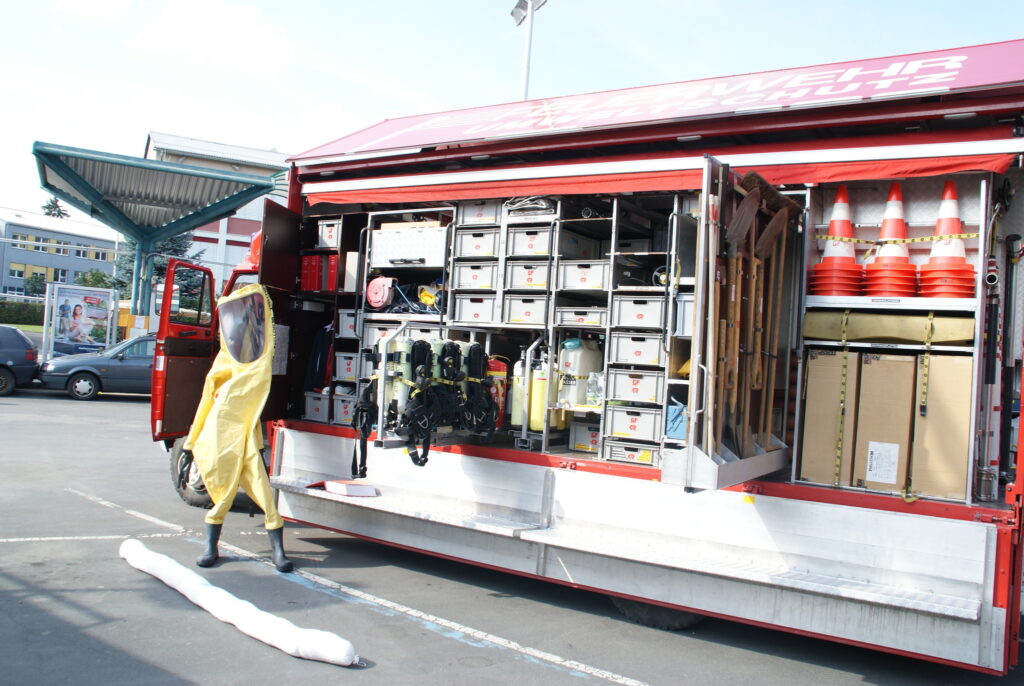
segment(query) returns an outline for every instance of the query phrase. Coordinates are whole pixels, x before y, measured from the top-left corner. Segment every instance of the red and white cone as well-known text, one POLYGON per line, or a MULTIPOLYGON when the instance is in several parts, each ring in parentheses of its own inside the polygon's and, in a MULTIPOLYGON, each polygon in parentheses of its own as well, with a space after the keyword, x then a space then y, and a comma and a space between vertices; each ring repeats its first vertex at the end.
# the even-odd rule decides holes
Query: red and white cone
MULTIPOLYGON (((825 245, 822 261, 811 268, 809 275, 809 294, 814 295, 845 296, 857 296, 863 294, 864 267, 856 262, 855 243, 847 241, 827 239, 825 245)), ((854 238, 847 187, 841 184, 837 190, 827 234, 832 237, 850 239, 854 238)))
MULTIPOLYGON (((920 267, 920 287, 921 295, 926 297, 967 298, 975 297, 975 267, 967 262, 964 241, 960 238, 948 238, 934 241, 928 263, 920 267)), ((954 181, 947 181, 944 188, 934 236, 952 236, 962 233, 962 223, 959 217, 959 205, 954 181)))
MULTIPOLYGON (((879 249, 874 261, 866 265, 866 294, 873 296, 896 297, 914 297, 917 293, 917 266, 910 263, 907 244, 895 242, 884 242, 879 249)), ((905 239, 907 234, 900 183, 891 183, 881 228, 880 239, 905 239)))

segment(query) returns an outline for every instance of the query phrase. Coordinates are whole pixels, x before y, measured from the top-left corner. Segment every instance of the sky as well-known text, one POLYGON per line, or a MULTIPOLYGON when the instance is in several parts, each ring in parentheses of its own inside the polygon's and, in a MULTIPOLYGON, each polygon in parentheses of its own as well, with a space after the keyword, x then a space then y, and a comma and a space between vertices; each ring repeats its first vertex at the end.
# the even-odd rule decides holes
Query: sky
MULTIPOLYGON (((297 154, 389 118, 520 100, 525 31, 509 15, 516 0, 293 0, 289 2, 253 0, 0 0, 0 101, 4 113, 0 130, 0 206, 37 212, 49 196, 41 188, 31 148, 38 141, 141 157, 150 131, 297 154)), ((988 0, 982 4, 941 0, 777 2, 666 0, 550 0, 535 14, 529 96, 539 98, 902 54, 1024 38, 1019 16, 1020 0, 988 0)))

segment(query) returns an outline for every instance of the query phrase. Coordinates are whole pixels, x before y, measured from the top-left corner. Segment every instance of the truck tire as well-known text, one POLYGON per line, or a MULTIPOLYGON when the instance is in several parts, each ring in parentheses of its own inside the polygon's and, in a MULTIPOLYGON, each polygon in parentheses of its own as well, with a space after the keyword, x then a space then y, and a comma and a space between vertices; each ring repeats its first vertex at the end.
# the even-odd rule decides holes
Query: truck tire
POLYGON ((189 471, 188 479, 179 486, 178 479, 184 455, 182 448, 185 437, 176 439, 170 450, 170 471, 173 486, 181 499, 190 506, 209 509, 213 506, 212 500, 206 490, 197 466, 193 463, 189 471))
POLYGON ((641 625, 664 630, 676 631, 691 628, 695 626, 706 618, 702 615, 673 609, 618 597, 612 596, 611 600, 616 609, 627 618, 641 625))
POLYGON ((0 368, 0 397, 9 395, 14 392, 16 384, 16 376, 8 369, 4 368, 0 368))

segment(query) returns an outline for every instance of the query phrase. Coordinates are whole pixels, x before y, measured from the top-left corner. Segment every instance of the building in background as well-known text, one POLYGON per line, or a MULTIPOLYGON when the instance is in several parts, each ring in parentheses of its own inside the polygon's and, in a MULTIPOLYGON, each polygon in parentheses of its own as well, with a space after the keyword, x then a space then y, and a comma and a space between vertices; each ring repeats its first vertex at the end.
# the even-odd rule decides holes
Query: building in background
POLYGON ((26 296, 25 281, 34 274, 42 274, 47 282, 74 284, 78 274, 94 269, 109 275, 113 274, 119 233, 97 223, 80 222, 70 218, 60 218, 14 209, 0 207, 0 294, 26 296))
MULTIPOLYGON (((263 176, 275 176, 278 180, 278 190, 269 196, 283 205, 285 201, 287 159, 289 155, 275 150, 266 150, 230 145, 174 135, 152 132, 148 136, 144 158, 263 176)), ((194 231, 192 253, 204 250, 200 262, 213 271, 218 287, 228 278, 233 267, 244 258, 249 249, 252 234, 259 230, 263 217, 264 198, 261 197, 239 209, 234 216, 200 227, 194 231)))

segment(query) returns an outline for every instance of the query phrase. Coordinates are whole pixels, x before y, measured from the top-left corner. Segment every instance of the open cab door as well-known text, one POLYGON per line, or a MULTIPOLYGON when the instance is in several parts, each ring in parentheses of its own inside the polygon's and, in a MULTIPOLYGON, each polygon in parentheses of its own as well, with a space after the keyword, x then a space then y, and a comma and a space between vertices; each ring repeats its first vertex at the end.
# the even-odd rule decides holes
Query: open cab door
POLYGON ((153 440, 168 440, 187 434, 200 399, 204 382, 216 351, 215 318, 215 286, 212 272, 206 268, 171 258, 168 264, 164 293, 161 304, 152 378, 151 425, 153 440))

